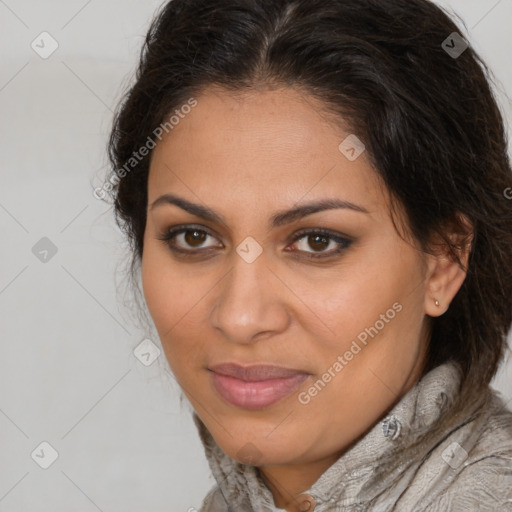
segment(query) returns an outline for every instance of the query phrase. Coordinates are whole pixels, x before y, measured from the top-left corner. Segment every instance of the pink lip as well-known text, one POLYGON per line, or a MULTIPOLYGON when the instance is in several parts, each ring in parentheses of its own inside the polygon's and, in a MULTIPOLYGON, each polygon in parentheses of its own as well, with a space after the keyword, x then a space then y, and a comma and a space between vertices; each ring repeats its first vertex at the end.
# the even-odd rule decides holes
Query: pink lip
POLYGON ((254 410, 270 406, 284 397, 294 392, 310 374, 303 371, 290 369, 268 365, 258 365, 245 367, 235 364, 229 363, 211 367, 213 386, 222 398, 232 405, 242 408, 254 410))

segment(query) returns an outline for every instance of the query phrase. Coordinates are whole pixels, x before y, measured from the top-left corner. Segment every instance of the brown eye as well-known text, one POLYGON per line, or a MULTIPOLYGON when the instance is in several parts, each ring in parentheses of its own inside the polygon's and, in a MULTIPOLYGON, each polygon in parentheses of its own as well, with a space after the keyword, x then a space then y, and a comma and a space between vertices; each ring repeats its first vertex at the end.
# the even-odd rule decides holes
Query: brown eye
POLYGON ((215 248, 222 248, 222 243, 213 235, 205 229, 200 229, 194 226, 179 226, 168 230, 157 238, 165 243, 173 252, 178 253, 192 255, 204 253, 215 248))
POLYGON ((329 238, 322 235, 309 235, 307 240, 310 247, 316 251, 323 251, 329 244, 329 238))
POLYGON ((203 244, 207 236, 208 236, 206 232, 198 230, 189 230, 185 232, 184 239, 187 244, 192 247, 199 246, 203 244))
POLYGON ((312 231, 302 232, 295 235, 293 243, 296 247, 295 251, 307 257, 316 258, 333 256, 340 253, 346 249, 352 244, 352 240, 340 235, 340 234, 319 228, 312 231))

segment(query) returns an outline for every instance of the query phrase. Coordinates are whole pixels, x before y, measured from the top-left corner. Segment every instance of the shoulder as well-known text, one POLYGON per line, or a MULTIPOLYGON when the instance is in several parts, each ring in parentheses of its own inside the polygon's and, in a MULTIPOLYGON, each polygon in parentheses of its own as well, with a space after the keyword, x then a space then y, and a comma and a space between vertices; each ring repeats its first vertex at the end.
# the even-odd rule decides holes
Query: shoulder
POLYGON ((214 486, 208 493, 204 499, 202 503, 201 507, 198 512, 230 512, 226 502, 222 494, 221 490, 219 486, 214 486))
POLYGON ((499 394, 490 389, 480 401, 475 396, 475 408, 471 405, 464 411, 454 408, 446 418, 448 423, 442 424, 436 434, 437 440, 432 441, 432 447, 413 471, 413 476, 393 508, 394 512, 460 512, 474 511, 479 512, 512 512, 512 412, 508 410, 499 394))
POLYGON ((438 495, 434 500, 423 512, 465 511, 498 512, 512 512, 512 452, 506 456, 492 455, 464 467, 450 486, 438 495))
POLYGON ((429 506, 425 508, 425 512, 458 511, 469 511, 512 512, 512 412, 506 408, 504 403, 499 396, 493 393, 490 400, 486 405, 488 412, 485 423, 480 430, 472 431, 470 421, 466 426, 468 434, 461 443, 456 442, 457 434, 456 431, 446 439, 446 444, 441 456, 446 464, 446 476, 444 481, 450 481, 449 485, 441 489, 429 506))

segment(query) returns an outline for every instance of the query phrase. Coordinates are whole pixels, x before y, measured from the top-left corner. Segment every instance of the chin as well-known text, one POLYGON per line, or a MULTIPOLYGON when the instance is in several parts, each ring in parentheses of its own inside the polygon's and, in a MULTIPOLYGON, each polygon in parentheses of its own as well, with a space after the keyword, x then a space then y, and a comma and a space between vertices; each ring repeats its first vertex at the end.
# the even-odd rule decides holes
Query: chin
POLYGON ((264 436, 260 438, 253 436, 238 437, 234 433, 232 438, 226 439, 227 443, 218 443, 221 448, 228 456, 241 463, 256 466, 292 464, 296 461, 297 457, 302 451, 304 447, 299 445, 289 438, 276 436, 274 440, 264 436))

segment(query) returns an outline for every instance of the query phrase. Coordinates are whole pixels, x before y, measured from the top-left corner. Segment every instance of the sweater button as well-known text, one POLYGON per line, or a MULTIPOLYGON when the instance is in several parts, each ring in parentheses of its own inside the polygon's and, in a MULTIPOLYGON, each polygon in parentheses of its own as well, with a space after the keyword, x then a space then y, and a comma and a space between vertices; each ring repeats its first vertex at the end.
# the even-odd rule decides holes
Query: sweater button
POLYGON ((390 416, 385 419, 382 423, 382 427, 383 435, 393 440, 397 439, 401 432, 401 428, 402 426, 400 421, 394 416, 390 416))
POLYGON ((297 509, 300 512, 313 512, 316 504, 316 500, 311 496, 307 494, 303 494, 299 496, 298 496, 297 500, 298 504, 297 509))

